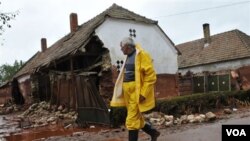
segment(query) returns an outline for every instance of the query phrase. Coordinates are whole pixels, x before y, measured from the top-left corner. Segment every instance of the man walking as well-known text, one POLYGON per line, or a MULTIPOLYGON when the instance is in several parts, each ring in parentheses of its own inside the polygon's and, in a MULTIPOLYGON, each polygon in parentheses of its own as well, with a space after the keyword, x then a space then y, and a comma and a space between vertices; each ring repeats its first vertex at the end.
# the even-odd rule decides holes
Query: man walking
POLYGON ((156 129, 152 128, 150 124, 146 123, 143 117, 142 113, 150 110, 155 107, 154 86, 156 79, 156 75, 153 66, 152 60, 149 54, 142 49, 139 44, 135 44, 132 38, 127 37, 123 39, 120 43, 121 50, 126 57, 125 62, 121 68, 120 73, 116 81, 116 82, 112 99, 111 104, 112 107, 126 106, 127 109, 126 126, 129 132, 129 141, 138 141, 138 132, 140 128, 145 132, 151 136, 151 141, 156 141, 160 133, 156 129))

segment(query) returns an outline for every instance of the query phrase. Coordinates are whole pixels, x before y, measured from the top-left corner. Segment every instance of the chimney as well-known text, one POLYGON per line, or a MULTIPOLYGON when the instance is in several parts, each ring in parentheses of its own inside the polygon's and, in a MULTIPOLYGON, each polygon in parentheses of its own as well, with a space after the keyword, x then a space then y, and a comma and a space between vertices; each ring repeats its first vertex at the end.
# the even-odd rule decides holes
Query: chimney
POLYGON ((205 45, 207 42, 209 44, 211 42, 210 33, 209 25, 210 24, 206 23, 204 24, 203 25, 204 39, 204 41, 205 45))
POLYGON ((78 27, 78 23, 77 14, 75 13, 71 13, 70 16, 70 26, 71 32, 75 32, 76 31, 78 27))
POLYGON ((47 48, 47 43, 46 38, 42 38, 41 41, 41 51, 44 52, 45 52, 45 51, 47 48))

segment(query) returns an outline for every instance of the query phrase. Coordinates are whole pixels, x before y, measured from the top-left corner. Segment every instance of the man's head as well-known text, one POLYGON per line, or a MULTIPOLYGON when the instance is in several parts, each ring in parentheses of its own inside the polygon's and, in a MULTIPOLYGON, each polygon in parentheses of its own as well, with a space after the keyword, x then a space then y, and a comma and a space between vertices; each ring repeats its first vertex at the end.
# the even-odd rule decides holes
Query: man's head
POLYGON ((133 39, 129 37, 124 38, 120 43, 120 46, 122 51, 124 55, 128 55, 134 51, 135 49, 135 44, 133 39))

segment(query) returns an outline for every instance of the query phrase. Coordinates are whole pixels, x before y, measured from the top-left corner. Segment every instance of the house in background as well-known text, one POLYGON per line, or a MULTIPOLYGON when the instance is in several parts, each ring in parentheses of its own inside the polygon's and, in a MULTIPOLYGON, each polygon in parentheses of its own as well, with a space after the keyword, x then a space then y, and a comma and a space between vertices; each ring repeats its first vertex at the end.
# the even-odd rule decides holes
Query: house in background
POLYGON ((175 46, 180 50, 181 54, 178 58, 178 62, 180 78, 180 93, 185 94, 214 91, 229 91, 235 89, 234 79, 231 74, 232 70, 240 73, 241 79, 245 79, 250 80, 250 36, 238 30, 233 30, 218 34, 210 36, 209 24, 203 24, 204 38, 180 44, 175 46))
POLYGON ((73 13, 70 16, 70 26, 71 32, 67 35, 59 40, 51 46, 47 47, 46 38, 41 38, 41 51, 37 53, 25 63, 23 67, 18 71, 14 77, 19 81, 20 90, 26 102, 30 104, 33 100, 44 101, 50 101, 58 105, 63 105, 72 108, 76 108, 80 117, 89 120, 96 122, 102 120, 107 121, 106 106, 102 99, 104 98, 107 105, 112 96, 114 83, 119 69, 122 64, 125 57, 122 53, 119 45, 121 40, 125 37, 130 36, 146 50, 151 54, 157 75, 156 93, 158 98, 178 95, 178 88, 176 75, 178 70, 177 57, 179 53, 172 41, 168 37, 159 26, 156 21, 152 20, 123 8, 113 3, 112 6, 92 19, 81 25, 78 25, 77 14, 73 13), (94 114, 99 114, 93 117, 103 117, 102 119, 91 119, 94 114), (86 112, 90 113, 86 118, 86 112))

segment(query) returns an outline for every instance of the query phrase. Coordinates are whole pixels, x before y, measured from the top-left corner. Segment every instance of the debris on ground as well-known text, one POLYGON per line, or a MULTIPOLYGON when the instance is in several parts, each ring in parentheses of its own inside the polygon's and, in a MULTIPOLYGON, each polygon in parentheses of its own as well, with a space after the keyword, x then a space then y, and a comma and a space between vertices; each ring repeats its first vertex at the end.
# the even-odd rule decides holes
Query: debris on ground
POLYGON ((74 124, 77 117, 77 112, 62 105, 56 106, 44 101, 41 102, 32 104, 28 109, 27 107, 25 111, 22 106, 13 104, 7 104, 1 107, 0 108, 0 115, 4 115, 17 112, 21 113, 19 114, 13 119, 11 120, 14 120, 19 123, 19 128, 31 128, 40 127, 48 125, 53 125, 61 123, 66 127, 64 128, 68 128, 74 124))
POLYGON ((67 128, 76 121, 77 115, 76 111, 72 109, 68 109, 68 108, 61 105, 57 107, 56 105, 51 105, 51 104, 44 101, 43 102, 37 103, 32 104, 28 109, 16 117, 20 118, 21 122, 20 123, 25 125, 27 125, 22 128, 28 128, 45 126, 50 124, 54 125, 59 123, 59 121, 67 121, 67 125, 64 126, 67 128))

